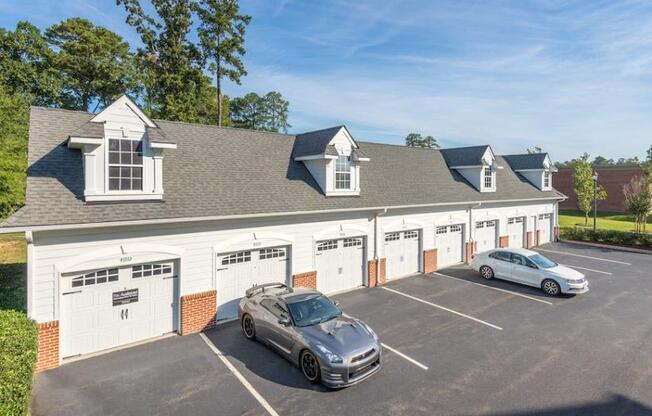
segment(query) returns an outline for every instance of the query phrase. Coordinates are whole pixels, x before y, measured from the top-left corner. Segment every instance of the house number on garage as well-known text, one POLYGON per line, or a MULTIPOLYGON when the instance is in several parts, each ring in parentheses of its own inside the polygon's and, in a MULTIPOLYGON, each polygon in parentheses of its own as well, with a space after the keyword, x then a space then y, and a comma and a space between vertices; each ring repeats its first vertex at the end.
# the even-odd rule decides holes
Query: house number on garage
POLYGON ((117 292, 113 292, 112 295, 113 306, 118 306, 138 302, 138 289, 131 289, 117 292))
POLYGON ((131 256, 124 256, 120 258, 120 262, 128 262, 132 260, 134 258, 131 256))

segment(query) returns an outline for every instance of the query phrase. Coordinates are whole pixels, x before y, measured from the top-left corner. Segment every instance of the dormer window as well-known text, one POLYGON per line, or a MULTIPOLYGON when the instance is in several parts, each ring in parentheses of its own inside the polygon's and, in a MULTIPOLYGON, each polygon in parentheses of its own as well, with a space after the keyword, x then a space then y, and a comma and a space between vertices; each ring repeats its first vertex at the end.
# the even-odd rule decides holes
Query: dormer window
POLYGON ((543 174, 543 188, 546 189, 550 188, 550 171, 545 170, 543 174))
POLYGON ((493 172, 491 168, 492 167, 486 167, 484 170, 484 188, 489 189, 493 188, 493 172))
POLYGON ((335 190, 351 190, 351 161, 349 156, 339 155, 336 161, 335 168, 335 190))
POLYGON ((108 186, 109 191, 143 191, 143 164, 142 141, 138 140, 124 139, 114 139, 112 138, 108 140, 109 144, 108 149, 108 179, 109 177, 108 186))

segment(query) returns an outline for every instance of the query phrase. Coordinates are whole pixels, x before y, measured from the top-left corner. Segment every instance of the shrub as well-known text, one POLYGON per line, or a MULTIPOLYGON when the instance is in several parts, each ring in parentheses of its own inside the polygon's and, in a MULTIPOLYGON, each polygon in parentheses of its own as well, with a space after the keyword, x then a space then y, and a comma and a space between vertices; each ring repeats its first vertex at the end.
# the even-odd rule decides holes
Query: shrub
POLYGON ((598 229, 595 232, 591 229, 576 227, 565 227, 560 229, 560 238, 565 239, 592 242, 596 242, 608 244, 639 247, 652 249, 652 234, 639 233, 611 230, 598 229))
POLYGON ((36 324, 23 313, 12 310, 0 310, 0 415, 26 415, 28 411, 31 397, 31 391, 33 376, 33 371, 37 356, 38 336, 38 330, 36 324))

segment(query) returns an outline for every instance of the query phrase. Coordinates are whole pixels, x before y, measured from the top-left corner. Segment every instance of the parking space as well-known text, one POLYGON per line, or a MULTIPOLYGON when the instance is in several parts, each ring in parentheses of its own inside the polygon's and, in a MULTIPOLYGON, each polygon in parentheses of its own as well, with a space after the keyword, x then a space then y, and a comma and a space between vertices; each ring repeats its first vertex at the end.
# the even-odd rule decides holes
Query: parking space
POLYGON ((245 340, 238 322, 225 323, 204 333, 208 345, 200 336, 178 337, 78 362, 38 376, 33 414, 165 414, 180 413, 233 415, 244 414, 315 415, 324 413, 369 415, 388 414, 488 414, 569 414, 613 415, 615 410, 623 410, 624 414, 652 414, 652 309, 651 256, 566 245, 557 243, 544 246, 540 252, 560 263, 574 266, 588 277, 591 290, 586 295, 550 298, 533 288, 496 280, 486 281, 464 265, 393 281, 380 288, 361 289, 335 296, 346 314, 362 319, 375 329, 384 344, 383 369, 365 382, 343 390, 333 391, 306 382, 299 369, 262 344, 245 340))

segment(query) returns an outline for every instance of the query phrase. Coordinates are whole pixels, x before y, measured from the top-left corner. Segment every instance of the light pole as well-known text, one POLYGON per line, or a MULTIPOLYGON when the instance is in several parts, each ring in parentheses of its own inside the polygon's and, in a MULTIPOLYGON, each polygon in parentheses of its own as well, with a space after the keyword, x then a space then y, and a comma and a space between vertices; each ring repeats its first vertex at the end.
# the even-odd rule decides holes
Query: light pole
POLYGON ((594 233, 596 232, 597 210, 597 189, 598 173, 595 169, 592 176, 593 182, 594 199, 593 202, 593 229, 594 233))

